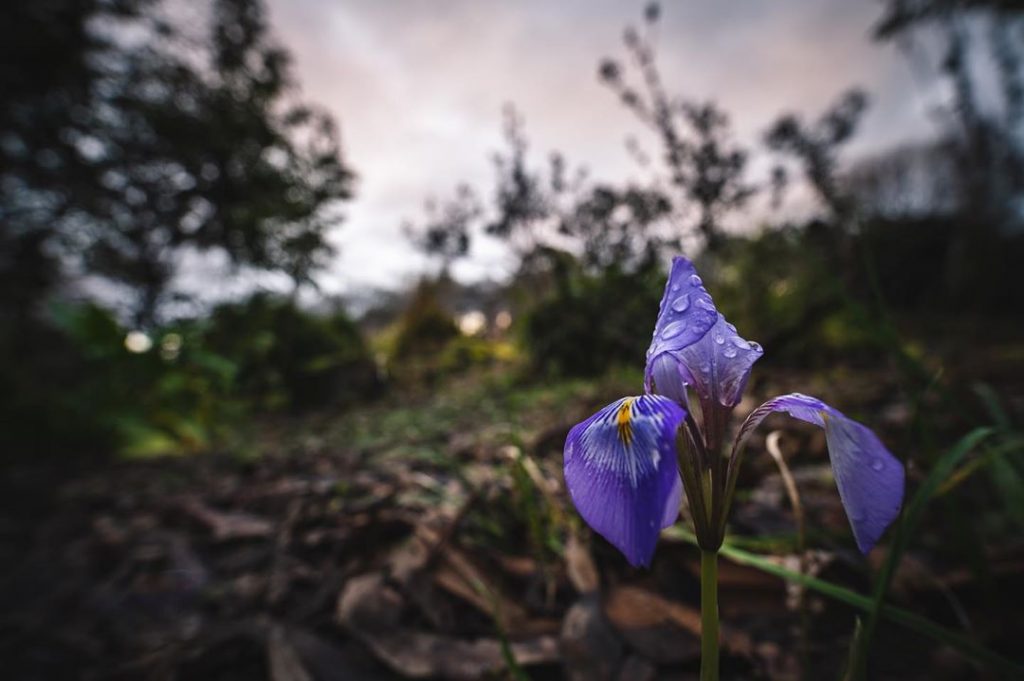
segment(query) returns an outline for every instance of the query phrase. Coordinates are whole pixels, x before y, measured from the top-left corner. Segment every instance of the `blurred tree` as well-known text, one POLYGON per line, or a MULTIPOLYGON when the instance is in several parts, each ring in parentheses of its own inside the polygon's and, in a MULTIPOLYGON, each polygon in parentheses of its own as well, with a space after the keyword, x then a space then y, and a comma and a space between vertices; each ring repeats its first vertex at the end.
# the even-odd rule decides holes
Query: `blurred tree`
POLYGON ((571 172, 564 156, 558 152, 550 152, 546 168, 540 169, 530 166, 527 157, 528 144, 521 115, 511 103, 504 108, 504 133, 506 148, 494 154, 493 158, 496 174, 492 208, 488 212, 484 227, 485 234, 506 242, 519 263, 514 286, 524 298, 534 301, 553 288, 563 288, 574 265, 573 259, 583 248, 582 235, 574 232, 572 216, 587 194, 588 171, 581 167, 571 172))
POLYGON ((910 50, 915 48, 914 38, 921 35, 939 39, 944 45, 940 68, 952 83, 953 98, 947 114, 955 124, 949 134, 956 145, 957 162, 963 176, 965 211, 983 217, 982 224, 999 226, 1017 217, 1012 198, 1024 192, 1024 70, 1020 67, 1024 54, 1024 3, 992 0, 889 0, 885 5, 885 13, 875 28, 875 38, 881 41, 899 41, 910 50), (975 64, 979 56, 987 56, 995 66, 999 85, 995 89, 985 86, 975 64), (993 108, 983 100, 994 97, 999 100, 993 108), (977 55, 979 45, 988 49, 988 55, 977 55), (980 39, 986 26, 988 34, 980 39))
POLYGON ((599 78, 617 94, 625 106, 658 135, 669 182, 679 195, 682 205, 696 205, 698 214, 694 228, 703 238, 706 249, 717 252, 723 241, 721 222, 728 213, 743 208, 756 189, 744 181, 748 153, 731 140, 728 116, 713 102, 702 102, 669 95, 664 85, 658 68, 652 30, 660 18, 660 6, 652 2, 645 10, 645 34, 628 27, 625 33, 624 42, 644 84, 640 90, 626 82, 622 65, 614 59, 604 59, 599 68, 599 78))
POLYGON ((237 369, 235 380, 238 396, 261 411, 286 410, 294 412, 350 404, 373 397, 380 388, 375 365, 357 327, 341 309, 328 314, 317 314, 301 309, 293 301, 257 292, 245 301, 216 306, 204 327, 201 344, 207 351, 231 358, 237 369))
POLYGON ((59 225, 68 219, 74 208, 98 186, 100 174, 92 162, 99 141, 92 134, 91 111, 98 103, 97 86, 103 72, 101 64, 115 49, 110 40, 89 28, 94 22, 117 28, 138 19, 138 12, 150 4, 144 0, 93 0, 3 3, 0 7, 0 89, 4 100, 0 110, 0 297, 0 315, 10 315, 23 325, 39 303, 59 282, 60 263, 54 248, 59 225))
POLYGON ((61 287, 63 264, 59 240, 62 226, 73 220, 73 209, 98 186, 99 173, 90 160, 98 142, 91 133, 90 112, 97 102, 97 85, 102 73, 101 63, 115 48, 108 39, 90 28, 97 22, 116 30, 138 19, 138 13, 149 4, 143 0, 91 0, 55 1, 0 3, 0 215, 0 358, 0 419, 4 424, 0 438, 0 451, 5 455, 31 455, 48 449, 56 441, 80 454, 92 444, 97 431, 94 401, 76 402, 85 362, 82 351, 42 318, 43 303, 61 287))
POLYGON ((656 190, 628 187, 621 189, 606 185, 599 185, 588 192, 576 203, 572 210, 561 218, 560 231, 578 241, 582 249, 581 258, 584 267, 593 271, 601 271, 615 268, 628 271, 656 261, 666 238, 655 233, 654 229, 671 215, 672 206, 668 197, 656 190))
POLYGON ((959 178, 960 221, 952 236, 946 259, 946 282, 953 293, 964 297, 977 278, 987 276, 978 267, 1003 252, 997 242, 1024 227, 1024 217, 1019 208, 1024 196, 1024 72, 1020 66, 1024 55, 1024 4, 999 0, 887 0, 882 17, 874 29, 878 41, 897 41, 909 51, 938 43, 943 46, 939 69, 951 83, 952 99, 945 112, 948 123, 947 141, 959 178), (993 88, 977 67, 979 59, 987 58, 995 66, 997 81, 993 88))
POLYGON ((659 262, 645 262, 628 272, 614 266, 594 274, 584 272, 578 263, 566 262, 559 286, 531 304, 522 319, 520 329, 524 343, 529 352, 531 367, 542 374, 592 376, 604 374, 614 365, 634 366, 643 361, 644 353, 650 341, 649 336, 636 331, 654 323, 665 282, 659 262))
POLYGON ((421 226, 407 221, 403 227, 406 234, 417 248, 429 257, 434 258, 439 262, 439 278, 447 278, 452 264, 468 254, 471 243, 471 235, 476 224, 481 218, 483 209, 472 189, 466 184, 460 184, 456 189, 454 197, 439 204, 436 200, 430 199, 425 204, 426 220, 421 226))
POLYGON ((504 109, 504 133, 507 149, 493 156, 496 173, 496 184, 494 194, 494 213, 485 226, 486 233, 507 242, 522 262, 548 245, 559 216, 565 213, 567 203, 571 203, 586 179, 586 171, 580 170, 570 179, 564 157, 556 152, 550 153, 548 173, 529 167, 526 156, 528 148, 522 116, 511 104, 504 109))
MULTIPOLYGON (((827 211, 826 219, 838 244, 848 233, 856 204, 838 180, 838 153, 841 147, 852 138, 868 102, 866 94, 860 90, 854 89, 843 94, 836 103, 810 125, 794 114, 786 114, 779 118, 765 134, 765 142, 770 149, 794 157, 800 165, 805 178, 827 211)), ((787 176, 784 169, 775 171, 781 180, 787 176)))
POLYGON ((654 229, 671 217, 672 205, 668 196, 657 189, 628 186, 620 189, 608 184, 590 186, 585 168, 570 173, 565 158, 557 152, 550 154, 546 172, 529 167, 526 156, 528 145, 520 116, 513 107, 507 107, 505 113, 505 134, 508 145, 507 152, 495 154, 497 174, 493 212, 485 227, 485 233, 508 242, 519 258, 521 276, 564 269, 564 256, 579 255, 585 267, 593 271, 615 267, 628 270, 656 256, 668 237, 654 229))
POLYGON ((847 190, 858 207, 858 213, 865 219, 880 217, 887 219, 918 219, 929 216, 947 217, 959 210, 963 200, 960 195, 959 174, 948 139, 939 139, 926 142, 901 145, 856 161, 842 175, 847 190))
POLYGON ((223 250, 233 263, 288 273, 298 286, 307 283, 331 251, 325 232, 338 221, 337 202, 350 196, 351 174, 339 159, 340 146, 331 118, 295 101, 287 54, 271 42, 260 0, 214 0, 209 30, 197 37, 161 18, 155 2, 56 0, 44 3, 6 3, 3 30, 24 36, 40 26, 52 56, 22 36, 6 43, 4 80, 15 84, 4 112, 4 154, 22 162, 4 166, 1 191, 15 199, 4 213, 4 231, 47 231, 42 242, 91 273, 126 287, 134 294, 129 306, 137 326, 152 327, 182 259, 188 251, 223 250), (14 72, 27 57, 52 89, 34 84, 32 76, 14 72), (127 31, 107 19, 117 17, 127 31))
POLYGON ((435 354, 450 340, 458 335, 458 328, 450 313, 444 309, 438 295, 438 284, 424 278, 416 287, 399 321, 399 330, 393 353, 396 359, 403 360, 416 356, 435 354))

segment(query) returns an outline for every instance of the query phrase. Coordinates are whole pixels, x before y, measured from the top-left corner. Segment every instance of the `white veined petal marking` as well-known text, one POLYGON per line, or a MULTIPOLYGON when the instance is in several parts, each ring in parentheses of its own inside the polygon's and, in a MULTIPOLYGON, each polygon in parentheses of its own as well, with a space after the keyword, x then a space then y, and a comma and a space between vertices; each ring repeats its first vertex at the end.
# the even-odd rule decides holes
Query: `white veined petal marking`
POLYGON ((662 428, 663 416, 661 412, 644 403, 645 397, 627 397, 609 405, 601 416, 593 421, 582 435, 582 450, 589 459, 591 466, 620 478, 627 478, 632 488, 636 489, 641 479, 655 475, 661 459, 661 451, 657 439, 662 428), (641 452, 650 452, 645 457, 641 452))

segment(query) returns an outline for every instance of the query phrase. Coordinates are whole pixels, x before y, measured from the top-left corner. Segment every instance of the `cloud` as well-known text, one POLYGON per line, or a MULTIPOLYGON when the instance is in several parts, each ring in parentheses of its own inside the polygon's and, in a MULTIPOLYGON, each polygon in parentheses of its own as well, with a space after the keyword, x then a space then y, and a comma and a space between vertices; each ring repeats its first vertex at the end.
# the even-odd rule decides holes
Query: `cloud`
MULTIPOLYGON (((516 3, 470 0, 440 3, 403 1, 270 0, 270 15, 276 35, 293 54, 304 97, 326 107, 340 120, 346 157, 359 175, 358 195, 348 208, 348 219, 334 238, 343 250, 335 268, 321 279, 326 290, 337 291, 365 285, 390 286, 425 267, 401 234, 401 220, 419 216, 425 197, 447 195, 463 180, 486 192, 492 176, 490 153, 501 146, 501 107, 513 101, 526 117, 527 133, 538 163, 551 148, 564 152, 573 163, 589 166, 592 176, 616 181, 643 176, 622 146, 627 135, 642 132, 638 123, 596 79, 596 67, 603 56, 622 56, 621 37, 624 25, 638 22, 644 4, 607 0, 552 3, 539 0, 516 3)), ((662 70, 669 88, 696 98, 714 98, 731 113, 740 139, 754 143, 776 114, 787 110, 815 116, 848 86, 861 85, 872 95, 872 106, 852 150, 864 153, 926 132, 921 98, 904 59, 891 48, 870 43, 869 30, 879 11, 877 5, 839 0, 787 0, 719 3, 710 1, 664 2, 658 40, 662 70)), ((500 253, 491 245, 458 270, 475 278, 500 266, 500 253)))

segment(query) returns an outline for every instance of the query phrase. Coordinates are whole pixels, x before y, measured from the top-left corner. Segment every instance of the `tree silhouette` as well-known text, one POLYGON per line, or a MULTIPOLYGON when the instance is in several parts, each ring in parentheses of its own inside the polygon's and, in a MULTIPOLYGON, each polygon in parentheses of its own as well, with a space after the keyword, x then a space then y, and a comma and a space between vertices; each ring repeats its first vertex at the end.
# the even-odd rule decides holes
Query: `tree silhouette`
POLYGON ((952 101, 943 111, 947 125, 945 142, 958 175, 959 213, 947 252, 945 277, 948 288, 962 300, 971 295, 972 282, 982 281, 996 270, 988 264, 1005 252, 999 242, 1024 224, 1019 207, 1024 190, 1024 72, 1020 66, 1024 55, 1024 4, 1008 0, 887 0, 882 17, 874 29, 878 41, 898 41, 909 49, 915 49, 919 36, 944 48, 939 68, 952 86, 952 101), (976 66, 979 57, 987 57, 995 66, 997 79, 995 88, 984 82, 976 66), (980 28, 988 27, 987 39, 979 40, 980 28))
MULTIPOLYGON (((862 90, 854 89, 843 94, 837 102, 812 123, 803 122, 796 114, 786 114, 779 118, 765 134, 765 142, 769 149, 795 158, 800 165, 805 178, 829 213, 827 217, 834 230, 840 232, 848 228, 855 205, 849 193, 841 186, 838 176, 838 154, 842 146, 852 138, 868 102, 867 96, 862 90)), ((782 170, 776 170, 776 178, 786 177, 782 170)))
POLYGON ((655 261, 665 243, 665 238, 655 233, 654 228, 669 217, 673 208, 667 196, 655 190, 629 186, 622 189, 600 184, 586 193, 562 219, 560 230, 577 241, 581 248, 581 260, 584 267, 590 270, 599 271, 612 269, 631 270, 655 261))
POLYGON ((56 0, 49 3, 7 3, 5 26, 14 33, 60 18, 58 28, 46 28, 48 55, 24 39, 14 42, 11 64, 23 56, 39 56, 37 70, 58 87, 48 90, 6 69, 2 77, 25 87, 16 88, 3 120, 6 130, 14 130, 18 144, 10 147, 32 161, 5 166, 2 191, 19 199, 3 215, 6 232, 48 230, 44 243, 92 274, 106 278, 132 292, 127 306, 138 326, 152 326, 187 251, 221 250, 236 264, 285 272, 299 285, 306 284, 331 252, 326 232, 339 221, 338 202, 349 197, 352 174, 340 161, 340 144, 332 119, 296 100, 287 54, 272 43, 260 0, 215 0, 208 32, 197 37, 158 18, 153 3, 56 0), (130 30, 109 26, 114 17, 130 30))
POLYGON ((916 38, 925 35, 945 46, 939 67, 951 83, 953 94, 952 102, 945 112, 950 123, 948 133, 961 176, 963 211, 976 217, 975 237, 998 227, 1019 222, 1019 212, 1013 208, 1014 198, 1024 193, 1024 71, 1024 5, 1006 0, 888 0, 873 34, 878 41, 899 41, 912 50, 916 38), (996 67, 997 87, 992 88, 980 82, 978 70, 974 67, 980 48, 988 51, 987 56, 996 67), (979 29, 987 25, 987 40, 979 40, 979 29), (998 98, 996 107, 987 106, 981 99, 998 98))
POLYGON ((657 134, 662 148, 662 159, 670 185, 674 188, 682 206, 696 205, 698 217, 692 228, 703 237, 706 249, 717 252, 722 243, 721 223, 726 214, 744 207, 756 190, 744 180, 748 152, 731 140, 728 116, 712 101, 703 102, 669 94, 663 82, 657 63, 655 46, 650 31, 660 18, 660 7, 651 3, 645 10, 645 30, 643 34, 629 27, 624 34, 624 44, 642 82, 640 87, 628 84, 622 64, 614 59, 604 59, 599 67, 599 77, 641 121, 657 134))
POLYGON ((503 112, 506 149, 493 154, 496 177, 493 198, 493 213, 485 226, 485 233, 507 242, 521 261, 527 258, 545 244, 549 235, 544 230, 557 222, 558 215, 564 210, 564 202, 572 200, 572 194, 582 183, 585 175, 580 175, 571 182, 566 178, 566 163, 559 153, 550 153, 547 173, 529 166, 527 159, 528 144, 525 134, 522 115, 511 105, 507 105, 503 112))
POLYGON ((92 111, 98 104, 98 85, 103 73, 102 64, 116 48, 108 38, 89 28, 93 24, 102 24, 114 30, 139 20, 139 13, 148 3, 131 1, 79 0, 75 2, 5 3, 0 7, 0 91, 4 94, 0 111, 0 288, 3 292, 0 313, 24 323, 59 282, 60 261, 56 248, 61 226, 69 221, 76 207, 93 194, 100 185, 101 173, 94 162, 100 142, 93 133, 92 111))
POLYGON ((453 197, 441 202, 431 199, 425 203, 426 218, 423 224, 405 222, 404 231, 418 250, 439 262, 439 274, 443 279, 448 276, 452 264, 467 255, 470 248, 473 229, 482 216, 482 208, 475 194, 467 184, 459 184, 453 197))

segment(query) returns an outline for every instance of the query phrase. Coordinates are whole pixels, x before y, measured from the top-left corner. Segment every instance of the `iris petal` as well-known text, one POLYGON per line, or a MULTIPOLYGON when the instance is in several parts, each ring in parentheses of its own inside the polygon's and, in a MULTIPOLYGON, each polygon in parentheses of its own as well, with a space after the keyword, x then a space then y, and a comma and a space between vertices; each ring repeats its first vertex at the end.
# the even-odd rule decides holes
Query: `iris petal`
POLYGON ((665 352, 676 352, 694 343, 704 336, 714 324, 718 315, 711 298, 698 275, 692 262, 682 257, 675 257, 660 305, 652 341, 647 353, 648 371, 654 358, 665 352))
POLYGON ((690 261, 683 258, 675 258, 660 310, 654 338, 648 352, 645 376, 647 389, 685 403, 685 384, 690 386, 707 410, 713 406, 734 407, 740 400, 753 364, 763 353, 761 347, 740 337, 733 326, 718 312, 690 261))
POLYGON ((734 327, 719 313, 716 323, 702 339, 677 353, 684 381, 692 387, 702 404, 733 408, 740 401, 753 365, 764 353, 759 344, 745 340, 738 335, 734 327))
POLYGON ((672 526, 679 517, 684 495, 684 490, 681 478, 677 474, 664 507, 664 512, 660 528, 664 528, 672 526))
POLYGON ((564 453, 564 468, 566 484, 572 499, 582 517, 593 529, 621 551, 632 565, 649 565, 661 529, 672 524, 678 515, 682 492, 675 448, 676 430, 685 417, 685 411, 671 399, 654 395, 624 398, 612 403, 577 425, 568 433, 564 453))
POLYGON ((681 364, 674 352, 663 352, 655 357, 648 363, 645 384, 645 388, 648 392, 655 393, 668 397, 680 404, 688 405, 686 387, 687 380, 684 376, 681 364))
POLYGON ((903 500, 905 475, 903 465, 886 448, 871 430, 818 399, 797 392, 771 399, 753 411, 743 424, 737 436, 737 443, 741 443, 760 422, 772 412, 784 411, 793 417, 824 428, 832 467, 842 502, 847 514, 859 549, 864 553, 868 553, 898 514, 903 500))

